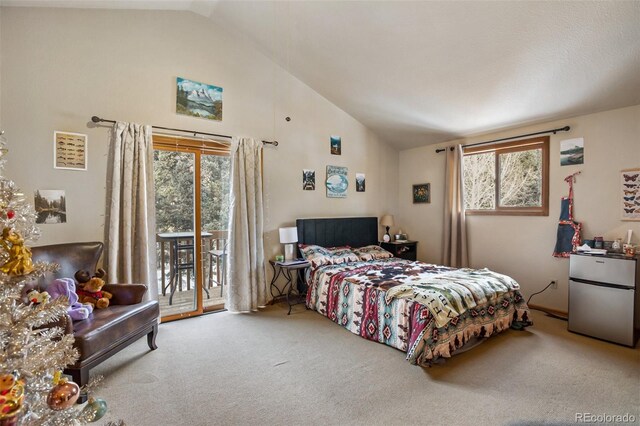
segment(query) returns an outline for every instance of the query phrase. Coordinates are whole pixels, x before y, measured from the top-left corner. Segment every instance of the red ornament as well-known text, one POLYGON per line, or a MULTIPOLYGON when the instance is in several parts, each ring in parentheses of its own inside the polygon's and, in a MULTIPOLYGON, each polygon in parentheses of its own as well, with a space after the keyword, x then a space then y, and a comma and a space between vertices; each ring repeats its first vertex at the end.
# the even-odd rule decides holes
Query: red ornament
POLYGON ((11 210, 8 210, 7 213, 7 218, 9 219, 13 219, 15 215, 15 211, 11 210))

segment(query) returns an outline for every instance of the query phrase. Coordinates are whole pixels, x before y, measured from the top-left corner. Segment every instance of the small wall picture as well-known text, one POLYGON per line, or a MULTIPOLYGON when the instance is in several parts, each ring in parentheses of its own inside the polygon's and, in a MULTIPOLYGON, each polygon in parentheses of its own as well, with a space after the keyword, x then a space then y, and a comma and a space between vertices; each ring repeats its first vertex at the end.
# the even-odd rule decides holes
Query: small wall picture
POLYGON ((82 134, 58 131, 54 131, 54 168, 58 169, 77 170, 87 171, 87 134, 82 134))
POLYGON ((563 166, 584 164, 584 138, 575 138, 573 139, 564 140, 560 142, 560 165, 563 166))
POLYGON ((303 190, 311 190, 311 191, 315 190, 315 170, 303 169, 303 190))
POLYGON ((327 196, 329 198, 346 198, 347 191, 348 185, 347 173, 348 171, 347 167, 333 166, 327 165, 327 176, 326 180, 327 196))
POLYGON ((222 96, 223 90, 221 87, 193 81, 179 77, 177 79, 176 113, 180 114, 212 120, 218 121, 222 121, 222 96))
POLYGON ((622 204, 622 214, 621 219, 627 221, 640 221, 640 168, 621 170, 621 180, 620 193, 622 204))
POLYGON ((363 173, 356 173, 356 192, 365 192, 366 183, 365 178, 365 174, 363 173))
POLYGON ((426 183, 420 184, 413 185, 413 203, 430 203, 430 183, 426 183))
POLYGON ((36 220, 36 224, 59 224, 67 222, 66 203, 65 190, 36 190, 34 197, 34 205, 37 215, 36 220))
POLYGON ((341 155, 341 137, 339 136, 331 136, 330 138, 331 154, 334 155, 341 155))

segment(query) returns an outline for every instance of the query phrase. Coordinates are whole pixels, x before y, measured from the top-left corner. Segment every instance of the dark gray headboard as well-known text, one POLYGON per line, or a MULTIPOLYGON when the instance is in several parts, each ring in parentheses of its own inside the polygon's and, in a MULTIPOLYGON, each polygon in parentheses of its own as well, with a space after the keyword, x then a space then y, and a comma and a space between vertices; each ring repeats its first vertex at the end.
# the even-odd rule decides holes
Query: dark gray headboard
POLYGON ((304 244, 313 244, 328 247, 348 245, 354 247, 360 247, 374 244, 378 245, 378 219, 375 217, 357 217, 355 218, 332 218, 310 219, 298 219, 296 222, 298 234, 298 242, 304 244))

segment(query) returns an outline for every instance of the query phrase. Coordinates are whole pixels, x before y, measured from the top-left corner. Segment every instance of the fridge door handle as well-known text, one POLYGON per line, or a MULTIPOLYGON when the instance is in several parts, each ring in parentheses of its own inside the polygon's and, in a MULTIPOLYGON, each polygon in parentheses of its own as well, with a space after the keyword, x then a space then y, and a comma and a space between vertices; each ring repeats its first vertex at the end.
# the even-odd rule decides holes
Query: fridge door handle
POLYGON ((600 287, 604 287, 622 290, 635 290, 635 288, 634 287, 618 285, 587 280, 582 279, 578 279, 570 277, 570 281, 581 284, 588 285, 592 285, 600 287))

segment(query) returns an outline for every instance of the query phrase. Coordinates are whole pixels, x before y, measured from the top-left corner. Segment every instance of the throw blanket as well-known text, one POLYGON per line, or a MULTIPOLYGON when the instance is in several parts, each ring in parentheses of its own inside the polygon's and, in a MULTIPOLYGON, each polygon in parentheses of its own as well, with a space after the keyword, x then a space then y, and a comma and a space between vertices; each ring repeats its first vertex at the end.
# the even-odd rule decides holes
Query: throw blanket
POLYGON ((466 268, 452 271, 448 271, 436 276, 429 274, 420 274, 402 279, 403 283, 387 290, 385 298, 388 304, 395 298, 404 298, 413 300, 426 306, 432 314, 436 322, 437 327, 444 327, 454 318, 479 305, 494 304, 506 293, 520 288, 517 282, 510 277, 486 269, 476 270, 466 268))
MULTIPOLYGON (((485 338, 510 328, 521 329, 531 325, 528 309, 518 289, 518 285, 511 278, 486 270, 457 270, 452 268, 393 258, 367 262, 356 262, 321 266, 307 271, 307 307, 318 312, 352 332, 367 339, 385 344, 406 352, 407 360, 413 364, 427 366, 439 358, 446 357, 474 337, 485 338), (443 296, 450 308, 462 312, 448 321, 444 327, 437 326, 436 317, 428 307, 420 301, 420 292, 427 294, 428 287, 422 286, 435 278, 444 276, 445 281, 453 281, 463 287, 453 291, 445 292, 443 296), (389 291, 394 291, 396 296, 386 297, 389 291), (479 282, 483 284, 469 284, 479 282)), ((435 289, 441 282, 436 280, 430 289, 435 289)))

